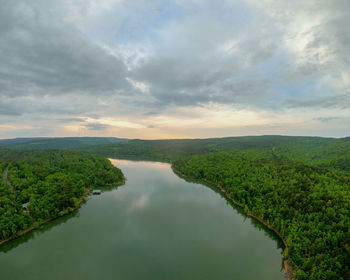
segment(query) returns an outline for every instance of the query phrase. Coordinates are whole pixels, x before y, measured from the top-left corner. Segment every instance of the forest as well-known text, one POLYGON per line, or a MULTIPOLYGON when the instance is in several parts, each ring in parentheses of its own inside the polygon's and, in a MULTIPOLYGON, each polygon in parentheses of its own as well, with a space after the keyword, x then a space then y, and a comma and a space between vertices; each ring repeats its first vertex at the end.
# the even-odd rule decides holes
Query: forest
POLYGON ((246 214, 252 215, 261 219, 269 226, 276 230, 286 243, 284 257, 294 269, 296 279, 303 279, 318 280, 327 279, 341 280, 350 279, 350 178, 349 173, 342 171, 310 166, 300 163, 293 162, 284 156, 270 151, 247 150, 243 151, 218 152, 192 156, 173 162, 173 169, 186 176, 203 180, 222 187, 233 201, 242 206, 246 214))
POLYGON ((4 241, 14 238, 47 221, 71 212, 79 207, 84 200, 88 192, 94 188, 109 185, 119 185, 124 183, 125 179, 121 171, 112 165, 108 159, 92 155, 84 155, 76 152, 66 151, 14 151, 2 149, 0 152, 0 171, 2 175, 0 182, 0 245, 4 241))

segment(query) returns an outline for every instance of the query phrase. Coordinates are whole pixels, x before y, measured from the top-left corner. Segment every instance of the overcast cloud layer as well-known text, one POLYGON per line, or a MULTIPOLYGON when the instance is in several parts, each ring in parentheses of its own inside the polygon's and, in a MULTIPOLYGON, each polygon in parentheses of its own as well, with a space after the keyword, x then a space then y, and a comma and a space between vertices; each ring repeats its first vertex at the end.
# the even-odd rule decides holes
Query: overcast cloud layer
POLYGON ((135 138, 169 138, 275 134, 335 136, 350 136, 350 2, 346 0, 310 0, 298 1, 248 0, 244 1, 174 0, 151 1, 139 0, 49 0, 0 0, 0 138, 24 136, 111 136, 135 138))

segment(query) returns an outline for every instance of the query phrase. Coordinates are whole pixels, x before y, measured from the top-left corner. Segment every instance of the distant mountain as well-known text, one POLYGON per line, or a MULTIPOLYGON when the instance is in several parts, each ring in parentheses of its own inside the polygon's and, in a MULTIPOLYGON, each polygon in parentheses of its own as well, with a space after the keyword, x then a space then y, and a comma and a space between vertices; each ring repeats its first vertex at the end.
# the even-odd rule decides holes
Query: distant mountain
POLYGON ((56 149, 61 150, 77 148, 93 146, 96 145, 129 141, 125 138, 107 137, 67 137, 51 138, 39 137, 37 138, 25 138, 3 139, 0 140, 0 147, 5 148, 19 150, 43 150, 56 149))

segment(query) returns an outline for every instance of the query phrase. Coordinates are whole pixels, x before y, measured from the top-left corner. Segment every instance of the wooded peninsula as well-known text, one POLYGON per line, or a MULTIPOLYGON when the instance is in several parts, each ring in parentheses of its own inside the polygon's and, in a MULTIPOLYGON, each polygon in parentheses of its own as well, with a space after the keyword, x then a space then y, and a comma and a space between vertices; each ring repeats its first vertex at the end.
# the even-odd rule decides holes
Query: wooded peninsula
POLYGON ((125 179, 121 171, 110 163, 106 158, 69 151, 22 151, 0 150, 0 171, 3 176, 3 180, 0 180, 0 244, 17 237, 33 229, 50 220, 71 212, 79 207, 81 203, 85 201, 86 194, 94 188, 109 185, 120 185, 124 183, 125 179))

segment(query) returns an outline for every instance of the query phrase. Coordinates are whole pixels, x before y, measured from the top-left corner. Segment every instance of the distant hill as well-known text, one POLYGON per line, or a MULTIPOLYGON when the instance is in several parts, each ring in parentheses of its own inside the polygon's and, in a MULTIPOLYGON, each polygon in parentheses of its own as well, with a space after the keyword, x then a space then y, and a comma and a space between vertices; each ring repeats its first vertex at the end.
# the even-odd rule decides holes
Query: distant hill
POLYGON ((148 140, 129 140, 124 138, 104 137, 74 137, 52 138, 21 138, 0 140, 0 147, 18 150, 24 150, 73 149, 82 152, 95 154, 109 157, 172 162, 183 157, 206 153, 234 150, 269 150, 284 156, 292 160, 323 167, 331 166, 343 170, 350 170, 350 137, 342 138, 338 139, 334 138, 312 137, 287 136, 265 135, 267 136, 252 136, 219 138, 197 139, 148 140))
POLYGON ((6 146, 9 145, 21 144, 34 140, 39 140, 50 139, 47 137, 38 137, 34 138, 20 138, 4 139, 0 139, 0 147, 6 146))
POLYGON ((54 149, 61 150, 70 149, 95 145, 110 143, 124 142, 129 140, 124 138, 106 137, 60 137, 58 138, 26 138, 4 139, 0 140, 0 147, 5 148, 19 150, 45 150, 54 149))
POLYGON ((199 154, 233 150, 269 150, 285 156, 291 160, 319 166, 332 166, 344 170, 350 170, 350 141, 346 138, 338 139, 334 138, 312 137, 282 136, 271 136, 253 136, 199 139, 158 140, 131 140, 127 142, 117 143, 112 143, 78 148, 79 151, 96 154, 109 157, 124 158, 143 160, 152 160, 172 162, 183 157, 199 154))

